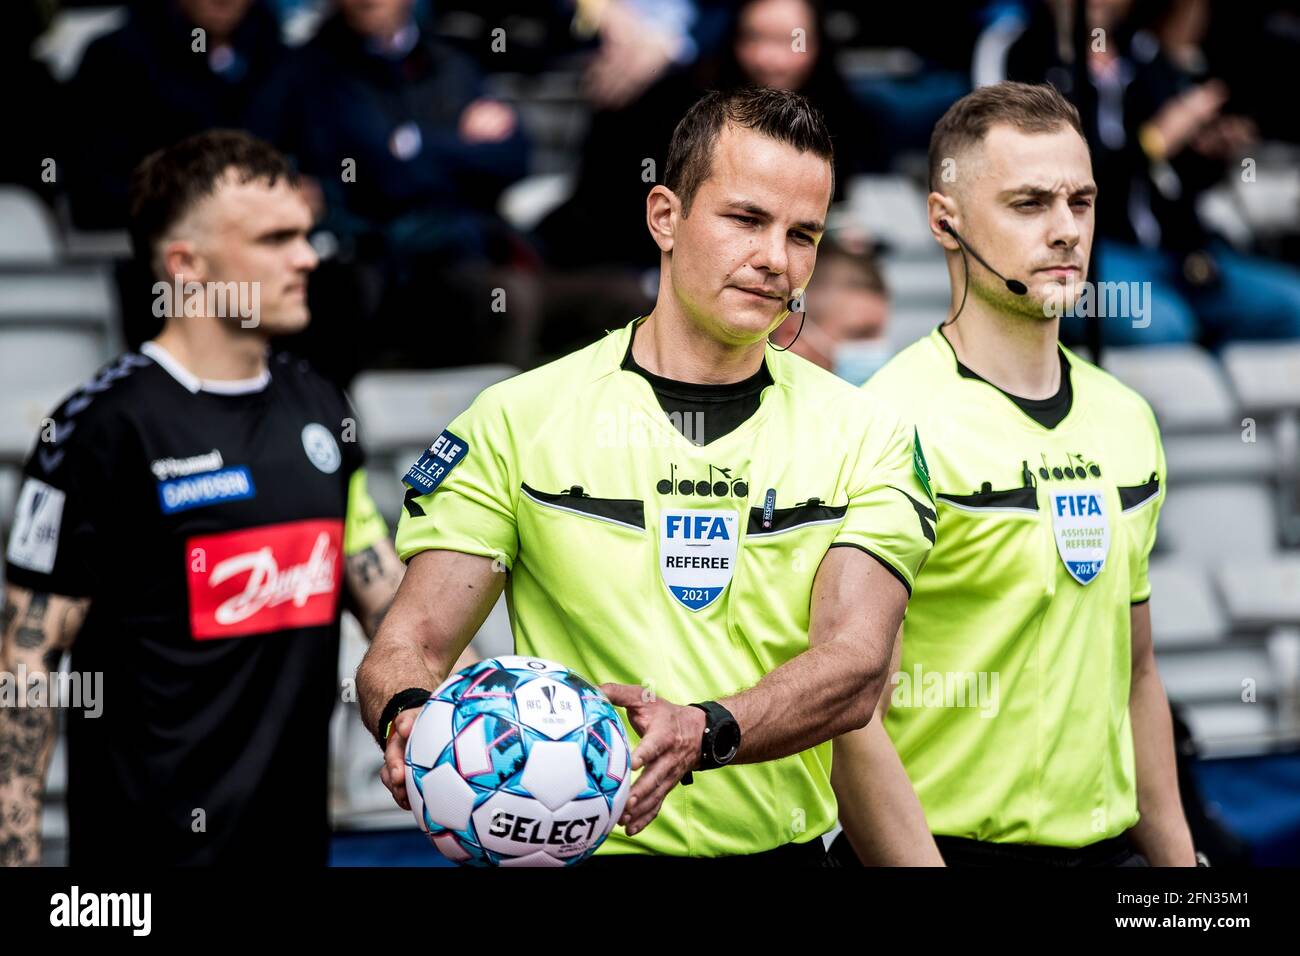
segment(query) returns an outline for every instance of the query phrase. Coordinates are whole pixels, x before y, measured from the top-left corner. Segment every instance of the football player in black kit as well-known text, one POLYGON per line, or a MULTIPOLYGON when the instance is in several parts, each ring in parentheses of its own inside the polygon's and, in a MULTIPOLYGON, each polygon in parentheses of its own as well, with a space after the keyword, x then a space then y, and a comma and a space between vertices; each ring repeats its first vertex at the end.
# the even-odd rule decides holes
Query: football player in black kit
MULTIPOLYGON (((344 395, 300 360, 267 356, 270 337, 300 330, 309 320, 305 284, 318 259, 306 237, 313 220, 287 163, 272 147, 239 132, 214 131, 189 138, 144 160, 132 184, 132 241, 157 276, 155 313, 166 316, 162 332, 135 353, 124 354, 63 402, 27 462, 7 552, 5 602, 0 616, 0 672, 48 675, 70 647, 70 673, 88 681, 102 674, 102 707, 67 712, 69 849, 71 863, 196 864, 275 861, 323 865, 328 854, 328 722, 340 689, 337 673, 340 614, 346 601, 372 635, 404 572, 368 492, 355 423, 344 395)), ((33 864, 39 861, 43 779, 56 732, 53 709, 0 707, 0 863, 33 864)))

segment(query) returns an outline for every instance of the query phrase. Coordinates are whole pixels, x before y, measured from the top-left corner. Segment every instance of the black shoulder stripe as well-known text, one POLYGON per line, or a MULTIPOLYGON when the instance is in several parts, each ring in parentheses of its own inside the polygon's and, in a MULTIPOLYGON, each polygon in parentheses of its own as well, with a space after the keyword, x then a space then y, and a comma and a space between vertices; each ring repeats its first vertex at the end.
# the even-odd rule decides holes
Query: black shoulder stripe
POLYGON ((935 525, 938 519, 936 512, 918 500, 902 489, 895 486, 889 486, 904 496, 915 510, 924 535, 932 545, 936 542, 935 525))
POLYGON ((1143 484, 1132 486, 1117 486, 1122 510, 1126 512, 1136 508, 1155 497, 1159 492, 1159 482, 1157 474, 1153 472, 1149 480, 1143 484))
POLYGON ((752 507, 749 512, 747 531, 747 537, 779 534, 804 525, 827 524, 841 521, 847 512, 847 504, 842 506, 832 506, 810 501, 788 508, 774 509, 768 526, 764 527, 763 516, 765 510, 761 507, 752 507))
POLYGON ((423 493, 414 488, 408 487, 405 494, 403 504, 409 516, 414 517, 424 517, 426 513, 420 504, 415 500, 423 495, 423 493))
POLYGON ((581 488, 576 487, 557 493, 543 492, 532 488, 525 483, 520 483, 524 494, 540 505, 576 513, 640 530, 645 531, 644 502, 636 499, 620 499, 598 498, 583 493, 581 488))

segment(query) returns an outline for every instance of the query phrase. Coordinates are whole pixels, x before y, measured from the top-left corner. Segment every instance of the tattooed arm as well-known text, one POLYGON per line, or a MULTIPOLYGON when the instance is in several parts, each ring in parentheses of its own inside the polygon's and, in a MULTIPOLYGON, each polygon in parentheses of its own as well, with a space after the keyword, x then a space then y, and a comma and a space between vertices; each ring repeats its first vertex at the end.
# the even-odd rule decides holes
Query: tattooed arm
MULTIPOLYGON (((392 603, 405 573, 405 567, 398 557, 391 542, 385 539, 347 558, 346 577, 358 617, 368 638, 373 638, 392 603)), ((453 673, 480 660, 472 645, 466 647, 451 669, 453 673)))
MULTIPOLYGON (((0 705, 0 865, 35 865, 39 863, 41 813, 46 770, 55 740, 55 711, 49 707, 21 707, 0 705)), ((89 599, 46 594, 10 584, 5 588, 4 605, 0 612, 0 678, 10 682, 16 694, 24 694, 28 682, 16 683, 19 666, 24 667, 27 678, 34 674, 46 674, 57 668, 62 652, 72 644, 89 608, 89 599)))

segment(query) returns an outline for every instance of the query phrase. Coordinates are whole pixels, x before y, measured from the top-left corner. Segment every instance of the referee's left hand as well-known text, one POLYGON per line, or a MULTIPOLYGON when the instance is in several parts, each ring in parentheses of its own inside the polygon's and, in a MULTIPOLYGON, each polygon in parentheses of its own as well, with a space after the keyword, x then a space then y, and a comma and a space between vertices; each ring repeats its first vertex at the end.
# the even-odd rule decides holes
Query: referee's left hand
POLYGON ((646 694, 642 686, 607 683, 599 687, 614 705, 626 709, 629 721, 641 740, 632 753, 631 768, 642 771, 632 788, 620 820, 628 837, 643 830, 657 815, 665 797, 687 772, 698 766, 706 720, 706 714, 698 708, 680 705, 646 694))

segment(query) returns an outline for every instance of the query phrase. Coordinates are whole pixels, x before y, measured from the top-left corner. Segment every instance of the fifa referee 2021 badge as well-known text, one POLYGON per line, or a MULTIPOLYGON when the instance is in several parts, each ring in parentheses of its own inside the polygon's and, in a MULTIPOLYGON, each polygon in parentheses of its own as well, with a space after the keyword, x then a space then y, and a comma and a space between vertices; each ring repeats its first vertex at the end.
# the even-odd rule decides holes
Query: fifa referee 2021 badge
MULTIPOLYGON (((947 863, 981 865, 1195 865, 1195 853, 1179 796, 1170 712, 1152 652, 1148 564, 1165 489, 1165 460, 1153 412, 1138 394, 1058 343, 1059 318, 1082 292, 1092 243, 1096 187, 1078 113, 1052 86, 1003 83, 981 88, 955 103, 933 130, 929 222, 933 238, 945 251, 954 292, 950 319, 886 364, 864 387, 873 402, 899 409, 929 440, 929 465, 942 532, 912 597, 892 690, 883 697, 885 724, 947 863), (940 175, 945 166, 958 170, 955 182, 940 175)), ((869 825, 847 826, 832 855, 847 860, 877 840, 869 825)))
MULTIPOLYGON (((358 674, 363 718, 385 747, 384 779, 399 804, 407 807, 402 748, 417 713, 395 695, 438 686, 503 589, 507 591, 517 654, 557 661, 600 684, 634 730, 632 768, 640 771, 616 827, 586 866, 717 859, 821 865, 823 835, 837 820, 830 774, 832 739, 866 723, 884 683, 892 646, 911 588, 935 538, 933 501, 917 467, 914 429, 840 379, 765 342, 810 280, 832 192, 831 142, 819 114, 798 94, 769 90, 708 94, 687 112, 673 134, 664 181, 646 196, 647 229, 661 252, 660 288, 654 310, 588 347, 488 389, 436 439, 411 470, 397 541, 408 575, 358 674), (397 713, 389 735, 379 725, 384 714, 397 713)), ((914 797, 900 831, 921 816, 914 797)), ((917 841, 930 841, 921 819, 917 841)))

